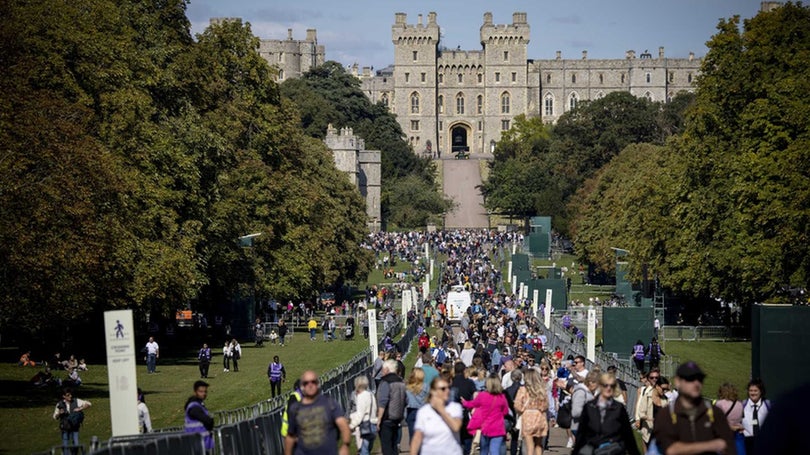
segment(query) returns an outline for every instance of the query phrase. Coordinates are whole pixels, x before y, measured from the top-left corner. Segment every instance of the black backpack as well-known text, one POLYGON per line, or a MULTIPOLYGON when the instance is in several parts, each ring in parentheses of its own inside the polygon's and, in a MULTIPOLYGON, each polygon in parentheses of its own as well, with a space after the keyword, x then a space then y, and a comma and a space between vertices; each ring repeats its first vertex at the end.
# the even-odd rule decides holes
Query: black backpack
POLYGON ((570 429, 573 421, 572 410, 572 399, 570 399, 562 405, 558 410, 557 417, 556 421, 559 427, 565 429, 570 429))

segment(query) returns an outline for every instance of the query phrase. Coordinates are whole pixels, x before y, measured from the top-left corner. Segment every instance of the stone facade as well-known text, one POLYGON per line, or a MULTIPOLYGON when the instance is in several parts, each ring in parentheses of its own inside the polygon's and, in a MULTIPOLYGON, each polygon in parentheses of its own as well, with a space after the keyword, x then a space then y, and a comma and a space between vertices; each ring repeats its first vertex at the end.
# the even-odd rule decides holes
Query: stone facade
POLYGON ((329 124, 324 142, 332 150, 335 161, 336 167, 347 174, 351 183, 357 186, 366 203, 366 211, 369 219, 368 224, 370 231, 374 232, 379 231, 381 224, 381 152, 374 150, 365 150, 364 140, 354 135, 351 128, 341 128, 339 131, 329 124))
POLYGON ((325 60, 325 47, 317 43, 317 29, 307 29, 305 40, 294 40, 292 29, 288 29, 288 36, 286 40, 260 40, 259 54, 268 61, 270 65, 278 69, 277 80, 281 82, 289 78, 297 78, 313 68, 323 64, 325 60))
POLYGON ((395 64, 373 74, 369 68, 352 69, 362 83, 362 88, 372 101, 384 103, 394 113, 415 151, 429 154, 442 153, 466 149, 473 153, 489 153, 516 115, 541 116, 546 122, 555 122, 563 113, 572 109, 579 101, 596 99, 615 91, 625 91, 657 101, 668 100, 681 91, 692 91, 702 62, 690 53, 689 58, 675 59, 665 57, 663 48, 659 48, 657 57, 646 51, 637 57, 634 51, 628 51, 623 59, 588 59, 586 50, 578 59, 563 59, 559 52, 554 60, 530 60, 526 54, 531 32, 526 13, 514 12, 511 24, 494 24, 492 14, 485 12, 480 30, 481 50, 444 49, 440 45, 440 30, 435 13, 430 12, 425 23, 420 14, 416 24, 408 24, 405 13, 396 13, 392 31, 395 64))

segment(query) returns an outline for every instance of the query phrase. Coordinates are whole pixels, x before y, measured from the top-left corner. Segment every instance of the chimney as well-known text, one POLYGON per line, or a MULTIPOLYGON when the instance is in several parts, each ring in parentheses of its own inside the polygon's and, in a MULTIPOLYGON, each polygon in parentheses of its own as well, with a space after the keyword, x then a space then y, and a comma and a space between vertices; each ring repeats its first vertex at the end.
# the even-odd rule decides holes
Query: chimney
POLYGON ((659 49, 659 59, 664 59, 665 55, 664 51, 664 47, 662 46, 660 46, 659 49))
POLYGON ((582 53, 582 60, 586 60, 588 55, 588 51, 587 50, 583 50, 582 53))
POLYGON ((317 30, 315 29, 307 29, 306 34, 306 41, 310 42, 317 43, 317 30))
POLYGON ((688 56, 689 61, 693 61, 695 56, 694 52, 689 52, 689 58, 688 56))
POLYGON ((561 58, 561 52, 562 51, 558 50, 556 52, 556 60, 560 60, 561 58))
POLYGON ((493 21, 493 17, 491 12, 485 12, 483 17, 484 19, 484 25, 491 25, 493 21))
POLYGON ((422 14, 418 14, 417 19, 417 25, 422 26, 423 24, 423 16, 422 14))
POLYGON ((626 59, 635 59, 635 51, 633 50, 630 50, 626 51, 626 59))
POLYGON ((436 24, 436 22, 437 14, 434 12, 429 12, 428 15, 428 25, 432 25, 436 24))
POLYGON ((520 24, 525 24, 527 21, 527 16, 525 12, 517 12, 513 13, 513 25, 520 24))
POLYGON ((287 38, 288 40, 292 40, 293 38, 293 32, 292 28, 288 28, 287 33, 288 31, 287 38))
POLYGON ((406 24, 407 17, 406 13, 404 13, 398 12, 400 13, 395 13, 395 24, 399 24, 404 25, 406 24))

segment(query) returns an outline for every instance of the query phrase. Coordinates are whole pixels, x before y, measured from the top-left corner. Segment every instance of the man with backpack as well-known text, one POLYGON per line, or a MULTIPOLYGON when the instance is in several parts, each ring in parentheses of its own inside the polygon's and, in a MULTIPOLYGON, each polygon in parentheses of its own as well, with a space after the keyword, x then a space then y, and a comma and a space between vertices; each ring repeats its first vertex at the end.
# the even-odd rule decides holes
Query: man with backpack
POLYGON ((79 444, 79 430, 84 419, 84 415, 83 411, 91 406, 90 402, 73 397, 73 390, 70 388, 64 388, 62 398, 56 405, 53 415, 53 420, 59 420, 59 427, 61 431, 63 447, 77 447, 79 444))
POLYGON ((679 392, 678 398, 659 410, 655 418, 654 433, 658 449, 662 453, 722 453, 726 455, 736 455, 734 436, 722 411, 703 398, 702 393, 703 382, 705 375, 695 362, 690 361, 679 366, 676 372, 676 382, 679 392))
POLYGON ((648 348, 648 353, 650 365, 650 369, 658 368, 660 361, 661 356, 665 355, 658 342, 657 338, 653 337, 650 344, 648 348))
POLYGON ((401 424, 404 419, 407 399, 406 394, 406 388, 402 378, 397 375, 397 361, 389 359, 383 362, 382 375, 377 392, 379 431, 383 455, 399 455, 398 436, 401 424))

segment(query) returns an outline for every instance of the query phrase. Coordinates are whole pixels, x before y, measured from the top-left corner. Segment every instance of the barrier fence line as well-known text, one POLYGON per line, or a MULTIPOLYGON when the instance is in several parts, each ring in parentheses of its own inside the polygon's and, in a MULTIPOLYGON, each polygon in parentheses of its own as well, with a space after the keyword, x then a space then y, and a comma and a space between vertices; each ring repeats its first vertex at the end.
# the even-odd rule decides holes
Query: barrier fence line
MULTIPOLYGON (((215 443, 215 452, 221 455, 250 454, 273 455, 283 453, 284 442, 280 432, 284 410, 291 392, 253 405, 230 410, 224 410, 211 412, 217 424, 214 431, 215 443)), ((202 455, 206 454, 202 435, 198 433, 185 433, 182 426, 155 430, 153 433, 111 438, 99 446, 89 448, 92 455, 146 455, 181 454, 202 455)), ((336 367, 321 375, 322 393, 334 399, 346 410, 350 409, 351 396, 354 390, 354 378, 364 375, 371 379, 375 353, 367 347, 344 364, 336 367)), ((401 338, 395 343, 404 355, 410 350, 418 325, 414 323, 410 325, 401 338)), ((392 334, 401 332, 401 317, 391 329, 392 334)), ((61 453, 62 445, 51 450, 61 453)))

